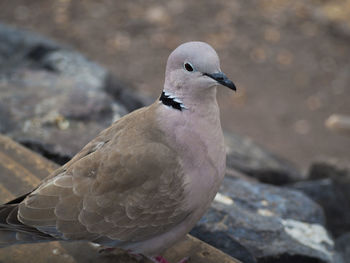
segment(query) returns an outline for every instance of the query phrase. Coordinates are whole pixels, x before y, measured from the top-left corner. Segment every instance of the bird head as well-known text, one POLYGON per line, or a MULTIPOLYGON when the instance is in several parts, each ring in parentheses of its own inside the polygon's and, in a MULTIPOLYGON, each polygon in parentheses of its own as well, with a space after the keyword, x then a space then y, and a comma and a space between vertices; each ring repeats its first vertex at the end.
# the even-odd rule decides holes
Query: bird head
POLYGON ((236 90, 234 83, 221 71, 219 58, 216 52, 209 44, 202 42, 187 42, 177 47, 170 55, 167 62, 165 80, 164 91, 177 97, 181 98, 185 97, 198 96, 207 90, 217 86, 222 85, 234 90, 236 90))

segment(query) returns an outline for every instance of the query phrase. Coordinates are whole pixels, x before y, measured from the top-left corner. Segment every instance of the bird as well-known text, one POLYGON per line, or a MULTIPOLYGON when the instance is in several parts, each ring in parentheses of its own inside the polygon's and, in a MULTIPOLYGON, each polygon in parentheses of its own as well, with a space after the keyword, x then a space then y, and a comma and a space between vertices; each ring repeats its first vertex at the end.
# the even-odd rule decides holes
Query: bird
POLYGON ((0 248, 16 244, 43 242, 57 240, 65 241, 86 240, 110 249, 120 248, 132 254, 142 255, 157 263, 167 263, 166 259, 161 256, 162 252, 173 245, 188 233, 209 207, 217 192, 225 174, 226 162, 225 147, 216 94, 218 86, 225 86, 235 91, 237 86, 221 71, 219 58, 214 48, 205 42, 193 41, 182 44, 172 51, 167 60, 164 85, 161 94, 153 104, 134 111, 124 116, 102 131, 68 162, 50 174, 32 191, 5 204, 0 205, 0 248))

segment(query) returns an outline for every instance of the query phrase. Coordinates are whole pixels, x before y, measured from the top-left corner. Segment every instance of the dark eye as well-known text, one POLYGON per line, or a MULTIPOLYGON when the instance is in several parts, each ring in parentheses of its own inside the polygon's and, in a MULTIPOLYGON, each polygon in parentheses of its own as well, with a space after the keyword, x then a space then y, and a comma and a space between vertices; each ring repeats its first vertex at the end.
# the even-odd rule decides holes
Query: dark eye
POLYGON ((194 71, 194 69, 192 65, 188 62, 185 62, 184 65, 184 67, 187 71, 192 72, 194 71))

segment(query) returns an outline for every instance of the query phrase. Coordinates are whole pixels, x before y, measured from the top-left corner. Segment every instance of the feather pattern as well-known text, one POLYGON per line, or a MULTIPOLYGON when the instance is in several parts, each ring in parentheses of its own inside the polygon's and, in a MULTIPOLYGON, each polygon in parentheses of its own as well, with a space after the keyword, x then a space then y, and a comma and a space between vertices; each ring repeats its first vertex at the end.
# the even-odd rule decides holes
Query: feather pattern
POLYGON ((214 49, 204 42, 190 42, 181 45, 170 54, 167 63, 165 81, 162 94, 155 103, 125 116, 103 131, 80 151, 71 161, 55 171, 41 182, 39 186, 30 193, 13 200, 0 207, 0 246, 3 246, 2 232, 9 243, 40 242, 51 240, 88 240, 112 247, 117 247, 152 257, 173 244, 190 231, 206 210, 213 199, 225 174, 225 148, 219 115, 219 109, 216 99, 216 85, 221 84, 235 90, 234 84, 221 72, 219 59, 214 49))
POLYGON ((123 118, 104 131, 84 148, 68 163, 54 172, 19 203, 6 205, 0 209, 0 230, 6 229, 6 235, 15 238, 40 241, 49 239, 74 240, 84 239, 92 241, 98 238, 128 242, 135 242, 147 239, 160 234, 166 231, 183 220, 189 213, 182 205, 185 196, 183 175, 181 163, 173 149, 162 140, 163 134, 156 130, 156 125, 151 117, 154 105, 137 111, 123 118))

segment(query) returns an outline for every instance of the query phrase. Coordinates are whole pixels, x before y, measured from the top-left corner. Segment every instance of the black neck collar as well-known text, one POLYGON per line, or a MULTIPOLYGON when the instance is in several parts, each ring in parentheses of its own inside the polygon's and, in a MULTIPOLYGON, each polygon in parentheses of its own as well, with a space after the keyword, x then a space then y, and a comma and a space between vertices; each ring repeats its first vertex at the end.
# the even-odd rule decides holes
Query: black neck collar
POLYGON ((178 99, 174 96, 167 92, 163 91, 159 99, 159 101, 165 105, 173 108, 177 110, 182 111, 183 109, 187 109, 184 105, 181 100, 178 99))

